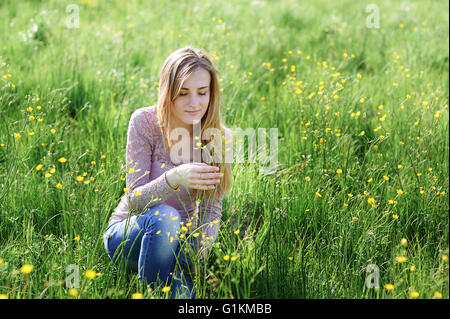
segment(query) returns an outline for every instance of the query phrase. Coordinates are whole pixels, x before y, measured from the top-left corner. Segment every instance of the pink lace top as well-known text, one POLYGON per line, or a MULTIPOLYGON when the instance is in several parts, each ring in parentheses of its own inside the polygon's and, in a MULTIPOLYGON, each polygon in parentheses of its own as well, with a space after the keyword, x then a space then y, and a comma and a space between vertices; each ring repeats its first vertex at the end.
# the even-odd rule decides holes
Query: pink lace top
POLYGON ((128 190, 122 197, 119 204, 114 211, 109 221, 109 225, 125 219, 136 211, 143 212, 155 205, 162 203, 169 205, 177 209, 181 217, 183 223, 190 222, 196 228, 201 228, 202 238, 212 242, 216 239, 220 223, 222 206, 222 200, 217 191, 214 197, 193 203, 193 190, 189 191, 182 185, 176 190, 167 184, 164 173, 172 168, 188 162, 182 162, 176 165, 171 162, 169 149, 164 144, 162 135, 159 127, 155 105, 137 109, 130 118, 127 135, 126 158, 127 165, 126 186, 128 190))

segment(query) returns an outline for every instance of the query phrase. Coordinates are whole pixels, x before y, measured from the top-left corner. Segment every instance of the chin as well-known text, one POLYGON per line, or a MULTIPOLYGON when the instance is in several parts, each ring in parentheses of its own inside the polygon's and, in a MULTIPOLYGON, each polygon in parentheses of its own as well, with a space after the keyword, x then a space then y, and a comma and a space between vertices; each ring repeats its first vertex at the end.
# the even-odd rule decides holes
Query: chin
POLYGON ((190 121, 195 120, 201 120, 203 116, 203 114, 199 113, 200 114, 186 115, 185 118, 185 124, 187 121, 187 123, 191 124, 193 123, 189 123, 190 121))

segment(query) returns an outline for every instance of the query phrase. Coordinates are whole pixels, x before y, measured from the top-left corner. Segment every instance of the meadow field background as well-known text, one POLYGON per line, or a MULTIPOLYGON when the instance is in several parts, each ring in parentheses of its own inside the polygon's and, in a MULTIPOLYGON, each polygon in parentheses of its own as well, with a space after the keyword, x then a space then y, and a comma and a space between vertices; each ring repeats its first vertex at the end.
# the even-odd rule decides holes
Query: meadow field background
POLYGON ((260 175, 261 163, 233 163, 233 189, 223 201, 223 214, 218 237, 195 282, 199 298, 449 298, 449 6, 448 1, 236 1, 95 1, 30 1, 0 0, 0 298, 169 298, 170 294, 156 289, 139 295, 137 275, 122 273, 108 258, 101 237, 111 214, 124 192, 126 136, 129 118, 137 108, 156 104, 160 68, 166 57, 175 50, 186 45, 202 48, 210 53, 220 73, 222 111, 225 124, 231 128, 278 128, 278 170, 272 175, 260 175), (71 289, 66 285, 68 266, 79 269, 79 287, 71 289), (379 278, 379 288, 371 286, 379 278))

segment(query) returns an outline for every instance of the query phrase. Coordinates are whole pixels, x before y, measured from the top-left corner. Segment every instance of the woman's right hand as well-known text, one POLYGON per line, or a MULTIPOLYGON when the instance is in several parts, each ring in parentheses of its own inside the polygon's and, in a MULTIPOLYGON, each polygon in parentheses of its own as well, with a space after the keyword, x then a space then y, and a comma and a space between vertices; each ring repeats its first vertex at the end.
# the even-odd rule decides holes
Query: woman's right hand
POLYGON ((211 166, 205 163, 193 162, 195 163, 191 163, 183 164, 173 168, 167 172, 167 179, 170 185, 186 185, 190 188, 202 190, 209 190, 214 189, 216 184, 220 183, 220 179, 224 176, 219 172, 219 168, 215 166, 211 166))

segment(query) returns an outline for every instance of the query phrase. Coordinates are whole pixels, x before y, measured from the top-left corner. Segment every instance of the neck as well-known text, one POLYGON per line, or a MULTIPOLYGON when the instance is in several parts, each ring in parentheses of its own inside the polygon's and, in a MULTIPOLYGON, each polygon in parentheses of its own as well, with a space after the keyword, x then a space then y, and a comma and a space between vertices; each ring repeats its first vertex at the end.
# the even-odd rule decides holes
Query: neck
MULTIPOLYGON (((182 128, 186 129, 189 133, 190 137, 190 139, 192 139, 194 132, 194 124, 188 124, 181 122, 174 121, 173 124, 173 128, 182 128)), ((200 128, 196 128, 199 130, 194 133, 198 133, 199 136, 200 132, 200 128)), ((198 125, 200 125, 199 123, 198 125)))

